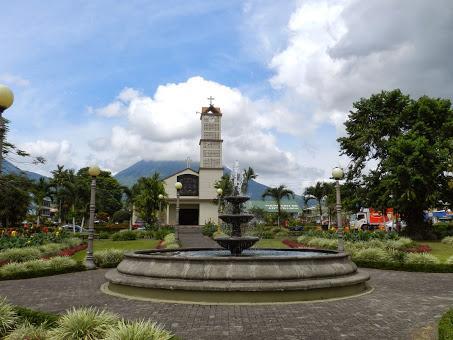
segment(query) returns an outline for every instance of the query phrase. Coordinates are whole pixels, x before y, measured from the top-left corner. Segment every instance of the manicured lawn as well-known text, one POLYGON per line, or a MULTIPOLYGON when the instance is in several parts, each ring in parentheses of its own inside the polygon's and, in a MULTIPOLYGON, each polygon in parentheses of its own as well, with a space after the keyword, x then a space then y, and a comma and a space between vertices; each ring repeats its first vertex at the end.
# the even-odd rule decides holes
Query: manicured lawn
POLYGON ((254 248, 289 248, 287 245, 283 244, 281 239, 260 239, 254 246, 254 248))
POLYGON ((442 262, 446 261, 448 257, 453 256, 453 246, 441 243, 441 242, 422 241, 418 243, 420 244, 424 244, 429 245, 432 249, 432 250, 431 254, 434 255, 439 258, 442 262))
MULTIPOLYGON (((114 248, 115 249, 135 250, 142 249, 151 249, 155 248, 158 244, 160 240, 139 239, 141 240, 127 241, 123 241, 101 240, 94 240, 94 251, 114 248)), ((77 260, 83 260, 86 255, 86 249, 73 255, 72 257, 77 260)))

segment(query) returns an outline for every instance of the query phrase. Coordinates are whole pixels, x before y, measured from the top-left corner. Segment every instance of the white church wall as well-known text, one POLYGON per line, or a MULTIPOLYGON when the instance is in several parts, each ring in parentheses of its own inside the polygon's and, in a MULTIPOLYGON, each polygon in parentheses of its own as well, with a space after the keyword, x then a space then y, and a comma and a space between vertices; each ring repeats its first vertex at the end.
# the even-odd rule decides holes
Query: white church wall
POLYGON ((207 222, 212 221, 213 223, 217 223, 218 221, 218 209, 217 205, 212 202, 202 202, 201 204, 200 202, 200 206, 199 225, 203 225, 207 222))
POLYGON ((200 169, 199 174, 199 195, 200 199, 215 199, 217 196, 216 190, 214 186, 217 181, 220 180, 223 174, 223 169, 200 169))

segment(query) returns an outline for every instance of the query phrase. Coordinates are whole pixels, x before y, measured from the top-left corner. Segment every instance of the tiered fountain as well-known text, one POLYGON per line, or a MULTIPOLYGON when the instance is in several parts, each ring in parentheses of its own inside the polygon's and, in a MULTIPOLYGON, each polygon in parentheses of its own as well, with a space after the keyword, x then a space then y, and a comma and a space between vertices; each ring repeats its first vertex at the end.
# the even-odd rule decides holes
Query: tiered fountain
POLYGON ((117 268, 110 271, 105 275, 108 281, 102 288, 104 292, 120 296, 161 301, 200 303, 251 303, 294 302, 357 295, 368 290, 366 282, 369 278, 369 274, 358 272, 356 266, 346 253, 326 250, 312 249, 249 249, 259 238, 242 235, 241 225, 250 221, 253 215, 242 212, 242 206, 249 198, 241 192, 242 182, 237 165, 233 174, 233 195, 224 198, 229 203, 225 213, 218 215, 222 220, 232 226, 231 237, 219 237, 215 239, 224 249, 213 249, 200 248, 159 250, 146 250, 127 253, 117 268))

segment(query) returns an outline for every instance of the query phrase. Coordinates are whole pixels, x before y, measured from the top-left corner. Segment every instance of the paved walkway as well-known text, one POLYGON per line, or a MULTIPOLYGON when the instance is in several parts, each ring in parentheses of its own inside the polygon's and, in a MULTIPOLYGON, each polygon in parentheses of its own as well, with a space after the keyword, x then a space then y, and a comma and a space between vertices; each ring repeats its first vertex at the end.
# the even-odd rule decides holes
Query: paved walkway
POLYGON ((99 288, 105 281, 104 276, 106 270, 100 270, 82 272, 32 279, 0 282, 0 295, 8 298, 12 303, 46 311, 61 312, 73 306, 95 306, 108 309, 130 319, 149 318, 164 324, 169 329, 184 339, 208 340, 215 339, 311 339, 315 340, 330 339, 414 339, 413 334, 427 325, 430 331, 425 339, 431 339, 436 321, 447 309, 453 307, 453 274, 419 273, 373 270, 367 270, 371 275, 371 285, 375 288, 374 292, 360 297, 324 302, 286 305, 232 306, 176 304, 156 303, 129 300, 103 294, 99 288))
POLYGON ((197 226, 177 226, 178 237, 180 242, 183 248, 217 248, 220 246, 210 238, 203 235, 201 231, 201 227, 197 226))

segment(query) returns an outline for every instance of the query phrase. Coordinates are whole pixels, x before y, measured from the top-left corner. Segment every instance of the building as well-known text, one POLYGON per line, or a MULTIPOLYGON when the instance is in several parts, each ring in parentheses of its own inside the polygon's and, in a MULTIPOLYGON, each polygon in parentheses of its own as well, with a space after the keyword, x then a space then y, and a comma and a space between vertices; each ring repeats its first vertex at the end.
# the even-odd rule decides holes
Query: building
POLYGON ((221 179, 223 173, 221 127, 221 122, 222 114, 219 107, 214 107, 212 104, 208 107, 203 107, 200 115, 201 129, 201 136, 199 144, 200 148, 200 167, 198 171, 191 169, 189 163, 187 168, 165 178, 165 189, 168 196, 164 219, 164 223, 171 225, 176 223, 176 195, 175 182, 183 183, 180 195, 179 225, 202 225, 210 221, 218 223, 218 210, 216 202, 217 194, 214 186, 217 181, 221 179))

